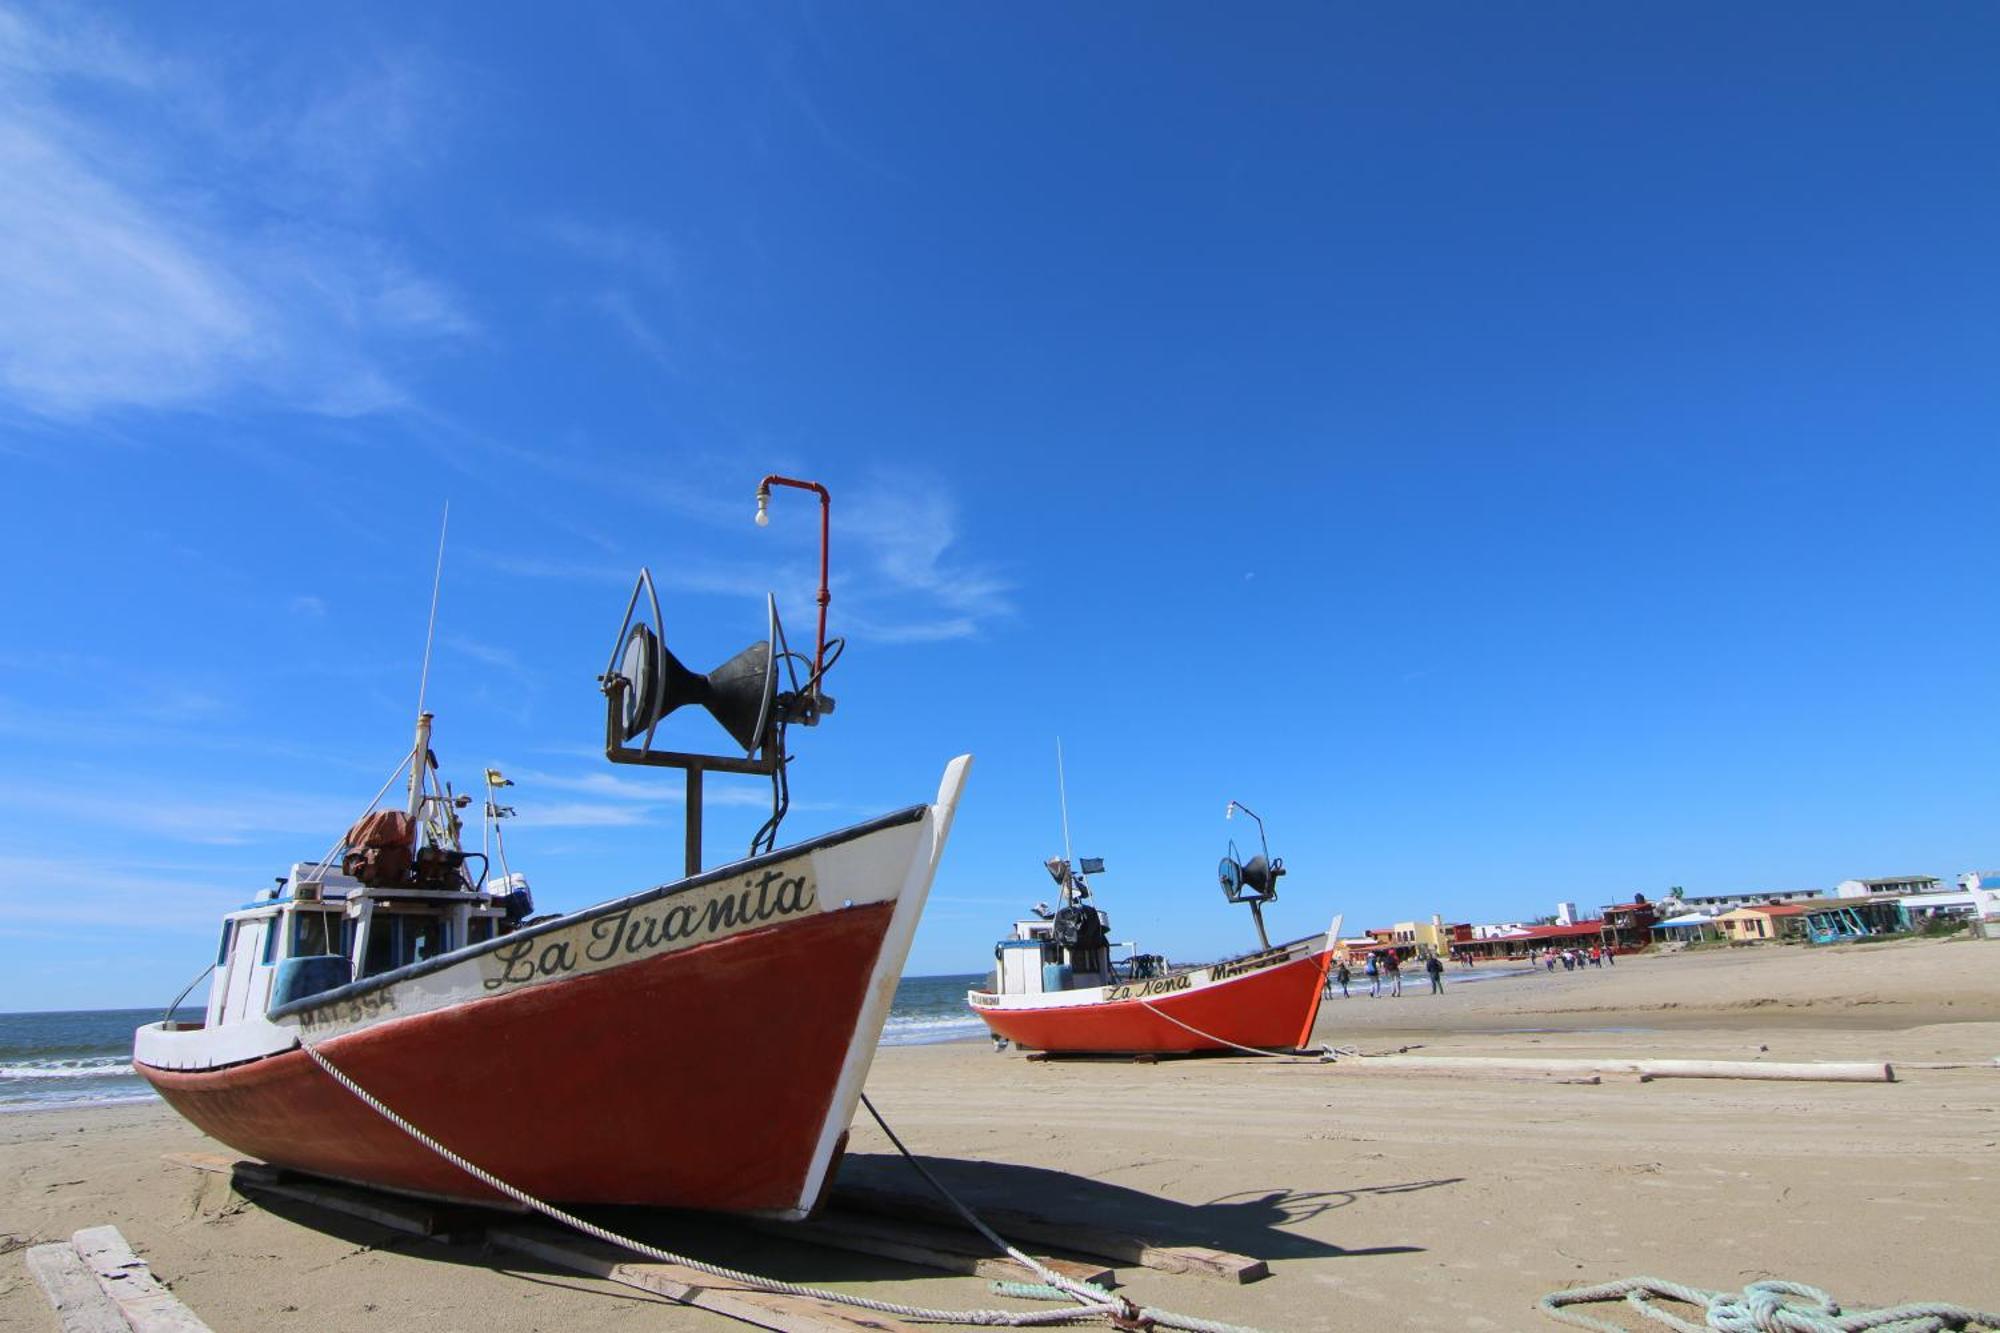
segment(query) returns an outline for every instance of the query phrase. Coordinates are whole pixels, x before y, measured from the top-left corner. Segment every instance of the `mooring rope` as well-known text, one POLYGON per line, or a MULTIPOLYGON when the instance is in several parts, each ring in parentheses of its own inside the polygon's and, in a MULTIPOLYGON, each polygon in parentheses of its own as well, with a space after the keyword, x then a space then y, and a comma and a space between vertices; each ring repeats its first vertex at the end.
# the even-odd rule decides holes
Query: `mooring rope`
POLYGON ((1096 1285, 1070 1280, 1007 1242, 960 1200, 911 1152, 863 1092, 860 1101, 905 1161, 977 1232, 1006 1255, 1044 1279, 1044 1285, 996 1282, 992 1285, 997 1294, 1013 1294, 1032 1299, 1061 1299, 1064 1294, 1085 1304, 1095 1301, 1123 1301, 1127 1320, 1137 1326, 1154 1323, 1201 1333, 1258 1333, 1252 1329, 1137 1306, 1096 1285))
MULTIPOLYGON (((1103 1320, 1118 1328, 1141 1329, 1156 1325, 1200 1333, 1253 1333, 1257 1331, 1142 1307, 1093 1285, 1075 1283, 1005 1244, 975 1218, 978 1229, 1032 1271, 1080 1302, 1077 1307, 1039 1313, 992 1309, 956 1310, 906 1305, 768 1278, 672 1252, 608 1230, 526 1193, 457 1154, 394 1111, 330 1062, 316 1046, 301 1039, 301 1049, 341 1086, 410 1137, 473 1178, 522 1205, 583 1234, 662 1263, 677 1265, 761 1291, 828 1302, 924 1322, 1020 1327, 1072 1324, 1103 1320)), ((952 1203, 970 1218, 969 1210, 952 1198, 952 1203)), ((887 1129, 871 1105, 869 1111, 887 1129)))
POLYGON ((1141 1007, 1199 1037, 1252 1055, 1287 1060, 1298 1059, 1291 1053, 1243 1045, 1204 1031, 1180 1020, 1158 1008, 1150 1000, 1137 1000, 1141 1007))
POLYGON ((1870 1310, 1843 1311, 1828 1292, 1808 1285, 1778 1280, 1751 1283, 1740 1292, 1711 1291, 1651 1277, 1638 1277, 1552 1293, 1541 1299, 1537 1308, 1556 1321, 1605 1333, 1626 1333, 1625 1327, 1562 1307, 1622 1300, 1640 1315, 1679 1333, 1857 1333, 1879 1329, 1886 1333, 1944 1333, 1948 1330, 2000 1329, 2000 1315, 1942 1302, 1917 1302, 1870 1310), (1698 1308, 1703 1323, 1693 1323, 1654 1303, 1658 1299, 1698 1308))

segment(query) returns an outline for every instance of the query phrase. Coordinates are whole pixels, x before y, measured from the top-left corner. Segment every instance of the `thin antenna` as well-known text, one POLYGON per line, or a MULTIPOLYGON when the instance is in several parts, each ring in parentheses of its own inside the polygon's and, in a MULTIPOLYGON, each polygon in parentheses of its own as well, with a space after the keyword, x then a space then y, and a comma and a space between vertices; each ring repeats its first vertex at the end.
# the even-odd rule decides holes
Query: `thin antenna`
POLYGON ((1058 761, 1059 795, 1062 816, 1064 859, 1070 870, 1063 888, 1066 899, 1072 892, 1072 887, 1069 881, 1074 876, 1074 861, 1071 850, 1069 823, 1067 815, 1066 786, 1061 738, 1057 736, 1056 743, 1058 761))
POLYGON ((449 500, 445 502, 441 524, 436 565, 420 682, 418 709, 419 715, 423 714, 441 584, 442 568, 449 514, 449 500))

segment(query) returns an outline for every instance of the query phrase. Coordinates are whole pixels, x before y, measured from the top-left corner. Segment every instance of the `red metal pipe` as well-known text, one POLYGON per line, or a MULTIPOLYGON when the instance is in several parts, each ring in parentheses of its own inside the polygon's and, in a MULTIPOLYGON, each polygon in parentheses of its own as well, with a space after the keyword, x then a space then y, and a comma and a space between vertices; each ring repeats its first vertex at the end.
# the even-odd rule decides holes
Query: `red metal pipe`
POLYGON ((830 493, 820 483, 795 479, 772 474, 761 479, 757 489, 760 505, 768 501, 771 486, 780 485, 816 493, 820 499, 822 515, 820 580, 817 593, 818 621, 813 673, 813 693, 819 695, 819 677, 823 667, 826 632, 827 607, 830 601, 828 552, 830 533, 830 493))

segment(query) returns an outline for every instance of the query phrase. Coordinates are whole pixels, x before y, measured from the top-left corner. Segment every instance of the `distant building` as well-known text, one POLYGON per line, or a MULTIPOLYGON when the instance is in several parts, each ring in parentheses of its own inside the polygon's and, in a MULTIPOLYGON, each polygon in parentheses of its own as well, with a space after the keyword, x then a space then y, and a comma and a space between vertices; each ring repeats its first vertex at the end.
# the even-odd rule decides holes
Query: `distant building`
POLYGON ((1961 889, 1968 892, 1977 892, 1983 890, 2000 891, 2000 870, 1967 871, 1958 876, 1958 883, 1961 889))
POLYGON ((1556 925, 1567 927, 1576 925, 1579 919, 1577 906, 1576 902, 1560 902, 1556 903, 1555 921, 1556 925))
POLYGON ((1903 907, 1903 899, 1892 895, 1872 895, 1822 898, 1802 904, 1808 937, 1813 944, 1836 943, 1906 930, 1909 925, 1909 916, 1903 907))
POLYGON ((1474 939, 1474 928, 1467 924, 1447 924, 1437 914, 1428 922, 1402 922, 1384 930, 1372 930, 1367 933, 1379 942, 1393 945, 1400 953, 1412 955, 1432 952, 1446 954, 1474 939))
POLYGON ((1765 942, 1782 939, 1804 937, 1807 932, 1805 917, 1810 908, 1803 903, 1740 907, 1715 917, 1715 924, 1731 942, 1765 942))
MULTIPOLYGON (((1694 942, 1718 936, 1720 932, 1715 916, 1698 912, 1687 912, 1655 923, 1651 928, 1653 934, 1667 941, 1694 942)), ((1663 911, 1670 910, 1676 900, 1670 899, 1661 905, 1663 911)))
POLYGON ((1607 945, 1612 942, 1603 932, 1603 922, 1595 920, 1582 920, 1569 925, 1511 927, 1501 934, 1498 928, 1481 928, 1494 933, 1480 934, 1459 948, 1462 953, 1483 959, 1525 958, 1546 949, 1588 948, 1593 945, 1607 945))
POLYGON ((1941 887, 1941 881, 1935 876, 1900 876, 1875 879, 1851 879, 1842 881, 1835 889, 1835 896, 1846 898, 1865 898, 1883 894, 1896 895, 1935 892, 1941 887))
POLYGON ((1608 905, 1600 910, 1603 931, 1608 940, 1622 948, 1640 948, 1651 942, 1651 928, 1656 918, 1655 907, 1641 895, 1635 895, 1634 902, 1608 905))
POLYGON ((1786 903, 1810 900, 1820 896, 1821 891, 1815 888, 1806 889, 1695 894, 1686 892, 1664 899, 1656 905, 1662 913, 1696 913, 1715 915, 1740 907, 1771 903, 1786 903))

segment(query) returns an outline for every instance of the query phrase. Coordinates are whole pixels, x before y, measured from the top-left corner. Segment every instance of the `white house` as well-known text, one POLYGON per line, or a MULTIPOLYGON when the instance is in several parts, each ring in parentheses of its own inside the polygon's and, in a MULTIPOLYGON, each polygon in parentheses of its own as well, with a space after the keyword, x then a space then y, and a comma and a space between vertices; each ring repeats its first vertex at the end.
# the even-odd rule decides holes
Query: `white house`
POLYGON ((1663 915, 1677 912, 1715 915, 1741 907, 1812 900, 1821 896, 1818 889, 1785 890, 1714 893, 1690 893, 1684 890, 1680 896, 1668 896, 1657 905, 1663 915))
POLYGON ((1901 895, 1937 892, 1942 882, 1934 876, 1900 876, 1875 879, 1851 879, 1842 881, 1835 889, 1835 897, 1860 898, 1886 894, 1901 895))

